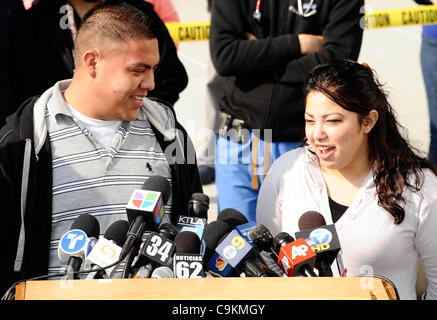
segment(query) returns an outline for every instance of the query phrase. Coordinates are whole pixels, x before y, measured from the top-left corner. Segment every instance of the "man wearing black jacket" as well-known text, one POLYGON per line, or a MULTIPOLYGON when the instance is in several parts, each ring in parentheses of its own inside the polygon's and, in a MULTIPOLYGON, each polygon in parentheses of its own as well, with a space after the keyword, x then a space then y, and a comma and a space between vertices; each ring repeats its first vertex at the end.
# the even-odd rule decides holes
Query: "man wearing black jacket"
POLYGON ((80 28, 82 17, 90 9, 101 2, 113 3, 126 2, 135 6, 151 17, 159 41, 160 63, 155 73, 155 88, 149 96, 161 99, 172 105, 179 99, 180 92, 185 89, 188 83, 188 77, 185 69, 178 57, 175 45, 165 25, 153 9, 152 4, 142 0, 38 0, 29 10, 25 11, 22 5, 17 5, 11 13, 10 21, 3 37, 8 36, 6 51, 0 58, 7 68, 0 79, 0 92, 5 90, 6 94, 0 101, 0 127, 4 124, 6 116, 14 112, 23 101, 30 97, 41 94, 59 80, 68 79, 72 77, 74 70, 74 59, 73 55, 75 35, 80 28), (72 6, 73 11, 69 25, 69 12, 66 5, 72 6))
POLYGON ((364 0, 286 0, 282 1, 238 0, 222 0, 213 2, 210 32, 210 50, 213 63, 219 75, 227 77, 224 96, 220 104, 221 113, 217 125, 216 162, 215 164, 219 211, 230 206, 240 211, 251 221, 255 221, 255 211, 258 192, 262 179, 266 174, 271 163, 283 153, 299 145, 304 137, 304 104, 302 90, 302 84, 309 73, 314 67, 331 59, 347 58, 357 60, 360 50, 363 30, 360 26, 360 20, 363 16, 364 0))
POLYGON ((70 227, 75 218, 82 213, 93 214, 99 221, 101 235, 114 220, 127 220, 125 207, 134 189, 138 189, 151 175, 161 175, 170 181, 171 193, 165 208, 175 223, 178 214, 188 215, 188 203, 193 193, 202 191, 193 146, 183 127, 178 123, 173 109, 161 102, 146 97, 154 87, 154 71, 159 61, 158 41, 153 31, 151 20, 136 8, 124 4, 98 6, 86 16, 79 31, 75 50, 76 68, 73 79, 59 81, 40 96, 28 99, 14 114, 7 118, 7 123, 0 131, 0 192, 3 205, 0 227, 0 240, 4 246, 0 266, 0 292, 3 293, 14 281, 47 274, 61 267, 57 257, 57 241, 70 227))

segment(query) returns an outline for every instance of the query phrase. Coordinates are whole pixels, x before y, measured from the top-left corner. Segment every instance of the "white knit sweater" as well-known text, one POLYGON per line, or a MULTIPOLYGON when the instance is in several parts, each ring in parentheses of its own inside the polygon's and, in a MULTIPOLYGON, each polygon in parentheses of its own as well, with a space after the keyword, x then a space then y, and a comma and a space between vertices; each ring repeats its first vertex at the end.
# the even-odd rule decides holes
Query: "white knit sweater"
MULTIPOLYGON (((357 276, 365 274, 381 275, 391 280, 395 285, 401 299, 416 299, 415 285, 419 258, 422 259, 429 285, 425 299, 437 299, 437 177, 428 169, 423 171, 424 175, 423 185, 419 193, 406 189, 403 195, 406 200, 404 221, 399 225, 394 224, 392 216, 378 205, 375 185, 370 171, 351 204, 344 214, 335 224, 340 241, 343 261, 349 276, 357 276)), ((299 217, 304 213, 311 210, 319 212, 324 216, 327 224, 332 224, 327 189, 316 156, 310 153, 308 148, 299 148, 288 152, 274 162, 260 190, 257 208, 257 224, 264 224, 274 236, 280 232, 285 231, 292 235, 299 230, 298 223, 299 217)), ((333 271, 338 275, 337 268, 332 267, 333 271)))

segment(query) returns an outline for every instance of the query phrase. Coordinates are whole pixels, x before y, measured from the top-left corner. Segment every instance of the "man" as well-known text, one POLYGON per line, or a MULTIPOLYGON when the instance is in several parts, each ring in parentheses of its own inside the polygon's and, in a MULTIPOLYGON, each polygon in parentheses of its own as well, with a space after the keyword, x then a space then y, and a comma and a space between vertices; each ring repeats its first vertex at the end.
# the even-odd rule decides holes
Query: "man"
POLYGON ((210 48, 212 61, 219 75, 227 77, 224 92, 224 97, 221 101, 217 130, 215 174, 218 197, 219 211, 230 206, 240 211, 251 221, 255 221, 255 213, 257 197, 260 185, 272 162, 285 152, 299 145, 304 136, 304 104, 302 92, 302 84, 309 72, 317 65, 335 58, 358 59, 363 31, 360 26, 364 1, 334 0, 263 1, 257 0, 238 1, 233 0, 213 1, 210 38, 210 48))
POLYGON ((75 50, 76 69, 72 80, 59 81, 39 97, 28 100, 11 116, 0 132, 0 191, 4 205, 0 233, 1 240, 5 248, 0 265, 1 292, 16 280, 59 271, 61 267, 57 257, 57 241, 70 227, 75 218, 84 212, 93 215, 99 220, 101 235, 114 220, 127 220, 125 207, 134 189, 140 188, 151 175, 161 175, 169 181, 172 189, 165 210, 175 218, 176 214, 187 214, 188 202, 194 192, 202 192, 192 144, 182 126, 177 122, 173 109, 146 97, 154 88, 154 72, 159 62, 158 42, 150 19, 136 8, 126 4, 104 4, 93 9, 86 15, 77 36, 75 50))
POLYGON ((172 105, 179 99, 179 93, 187 87, 188 77, 185 69, 178 57, 175 45, 165 25, 154 10, 151 3, 141 0, 41 0, 34 3, 30 9, 25 12, 22 7, 14 11, 8 31, 11 35, 7 43, 8 47, 3 60, 9 67, 0 81, 0 90, 4 89, 8 93, 0 102, 0 127, 4 124, 5 117, 14 112, 23 101, 32 96, 39 95, 58 81, 71 78, 74 71, 74 43, 77 33, 81 26, 81 20, 86 12, 100 3, 115 3, 126 2, 138 8, 151 18, 159 41, 160 62, 155 75, 155 89, 150 92, 150 96, 161 99, 172 105))

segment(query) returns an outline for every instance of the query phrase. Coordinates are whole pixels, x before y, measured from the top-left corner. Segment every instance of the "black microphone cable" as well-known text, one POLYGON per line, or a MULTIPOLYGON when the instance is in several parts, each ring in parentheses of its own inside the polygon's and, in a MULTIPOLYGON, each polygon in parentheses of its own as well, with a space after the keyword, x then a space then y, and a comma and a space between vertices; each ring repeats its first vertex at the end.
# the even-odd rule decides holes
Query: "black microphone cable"
POLYGON ((123 258, 109 265, 98 269, 90 270, 86 270, 71 272, 65 272, 53 274, 49 274, 41 276, 39 276, 27 279, 22 279, 15 282, 5 293, 0 300, 14 300, 15 298, 15 287, 20 283, 24 281, 31 281, 51 278, 56 277, 62 277, 68 275, 76 275, 86 273, 94 272, 98 272, 114 266, 118 264, 124 260, 123 258))

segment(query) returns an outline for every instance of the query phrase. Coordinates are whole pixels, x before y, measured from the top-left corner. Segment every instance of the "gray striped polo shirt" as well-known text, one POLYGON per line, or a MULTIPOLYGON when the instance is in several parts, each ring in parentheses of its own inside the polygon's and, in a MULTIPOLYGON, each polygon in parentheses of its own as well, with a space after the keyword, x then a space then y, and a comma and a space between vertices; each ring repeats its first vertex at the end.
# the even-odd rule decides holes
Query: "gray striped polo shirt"
MULTIPOLYGON (((125 207, 131 196, 134 189, 140 189, 149 176, 158 175, 166 177, 171 186, 171 172, 165 156, 142 109, 137 119, 130 122, 124 121, 118 129, 114 137, 111 149, 108 153, 94 138, 90 132, 73 116, 61 93, 68 87, 69 82, 64 81, 56 83, 53 93, 47 104, 45 118, 52 151, 53 185, 53 208, 49 266, 49 273, 58 273, 64 270, 57 253, 59 240, 65 232, 69 230, 74 220, 81 214, 87 213, 96 217, 100 226, 100 235, 104 234, 109 225, 118 220, 127 220, 125 207)), ((165 207, 165 213, 171 213, 172 195, 165 207)))

